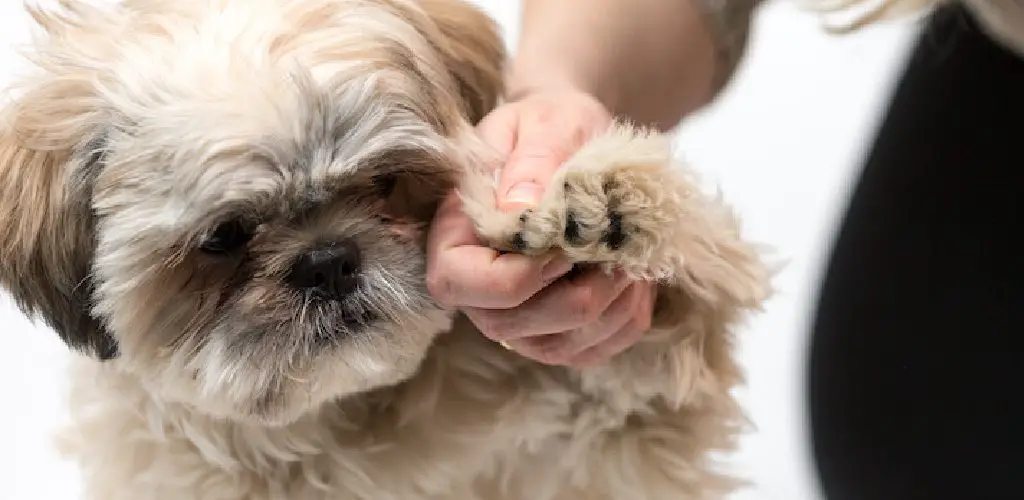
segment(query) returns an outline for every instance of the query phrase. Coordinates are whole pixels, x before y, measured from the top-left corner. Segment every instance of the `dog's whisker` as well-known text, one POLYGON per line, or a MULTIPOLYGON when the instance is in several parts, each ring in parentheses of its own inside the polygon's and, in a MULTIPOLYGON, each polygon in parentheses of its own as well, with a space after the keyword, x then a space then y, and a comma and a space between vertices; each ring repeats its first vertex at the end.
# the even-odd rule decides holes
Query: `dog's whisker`
POLYGON ((308 291, 303 291, 302 304, 299 310, 297 322, 298 326, 300 327, 304 326, 308 318, 307 312, 310 302, 312 298, 312 292, 308 291))

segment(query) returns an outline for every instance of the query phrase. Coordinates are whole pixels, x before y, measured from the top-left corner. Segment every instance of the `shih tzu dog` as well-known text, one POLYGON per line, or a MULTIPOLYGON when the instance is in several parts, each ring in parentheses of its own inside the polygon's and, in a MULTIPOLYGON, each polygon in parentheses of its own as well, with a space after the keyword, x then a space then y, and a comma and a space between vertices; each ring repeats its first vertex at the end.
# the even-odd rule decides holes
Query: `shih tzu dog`
POLYGON ((668 138, 619 123, 593 139, 566 164, 539 207, 526 213, 504 214, 494 208, 492 154, 475 137, 472 125, 497 103, 504 54, 496 28, 484 14, 460 0, 125 0, 117 4, 62 0, 55 9, 31 9, 42 30, 31 56, 35 70, 18 84, 0 119, 0 281, 28 315, 39 316, 78 352, 69 403, 72 421, 58 443, 81 466, 85 498, 108 500, 260 499, 389 500, 699 499, 717 497, 738 484, 713 463, 713 452, 730 449, 745 420, 729 391, 743 379, 731 353, 735 324, 769 295, 769 276, 755 248, 742 239, 734 216, 718 198, 705 197, 673 156, 668 138), (642 342, 602 365, 580 369, 534 363, 487 340, 462 317, 435 304, 424 283, 424 231, 442 195, 458 189, 482 238, 498 248, 526 253, 563 252, 582 264, 622 270, 661 283, 653 326, 642 342))

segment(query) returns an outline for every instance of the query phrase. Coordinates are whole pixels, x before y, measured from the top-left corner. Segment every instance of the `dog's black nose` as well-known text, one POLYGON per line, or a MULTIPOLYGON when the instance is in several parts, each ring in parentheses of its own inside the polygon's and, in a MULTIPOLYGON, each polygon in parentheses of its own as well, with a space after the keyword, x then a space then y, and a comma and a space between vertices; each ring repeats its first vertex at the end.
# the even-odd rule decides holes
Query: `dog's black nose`
POLYGON ((350 239, 325 243, 301 255, 294 264, 287 278, 288 282, 295 288, 316 292, 326 298, 340 300, 356 289, 358 281, 358 274, 361 263, 359 247, 350 239))

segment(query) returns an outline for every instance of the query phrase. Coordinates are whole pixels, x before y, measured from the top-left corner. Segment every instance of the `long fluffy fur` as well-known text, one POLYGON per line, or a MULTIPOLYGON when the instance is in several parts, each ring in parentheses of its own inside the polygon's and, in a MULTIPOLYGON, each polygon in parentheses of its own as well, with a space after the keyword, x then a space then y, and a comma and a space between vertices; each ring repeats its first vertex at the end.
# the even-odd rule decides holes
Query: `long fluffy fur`
POLYGON ((40 71, 23 82, 19 98, 4 109, 0 143, 0 225, 0 281, 28 314, 38 314, 83 355, 76 362, 69 405, 73 424, 60 438, 61 447, 81 464, 87 498, 110 500, 229 499, 703 499, 720 497, 739 483, 714 465, 711 453, 731 449, 745 421, 730 392, 743 378, 732 356, 734 327, 769 296, 768 273, 722 200, 703 195, 685 167, 674 160, 667 137, 620 123, 593 139, 569 161, 540 207, 528 213, 505 215, 494 208, 491 152, 473 135, 472 125, 497 103, 503 57, 500 38, 489 18, 458 0, 130 0, 105 8, 64 0, 57 11, 33 11, 45 31, 33 57, 40 71), (485 339, 467 320, 432 303, 423 280, 423 228, 442 194, 455 185, 481 235, 496 247, 529 253, 564 252, 580 264, 619 268, 660 283, 654 323, 642 342, 603 365, 577 370, 529 361, 485 339), (283 283, 295 257, 326 237, 354 240, 364 255, 358 291, 339 305, 303 296, 283 283), (230 217, 259 221, 242 257, 211 257, 196 250, 212 228, 230 217), (397 176, 395 192, 377 193, 373 180, 397 176))

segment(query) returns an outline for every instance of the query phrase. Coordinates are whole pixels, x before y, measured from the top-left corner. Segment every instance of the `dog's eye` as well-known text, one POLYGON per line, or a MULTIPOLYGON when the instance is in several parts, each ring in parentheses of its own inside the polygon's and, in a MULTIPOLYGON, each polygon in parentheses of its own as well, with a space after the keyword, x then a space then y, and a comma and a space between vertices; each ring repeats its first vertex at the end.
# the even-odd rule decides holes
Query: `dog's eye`
POLYGON ((232 220, 219 225, 203 239, 199 246, 200 250, 206 253, 213 254, 226 254, 235 251, 247 243, 252 238, 252 234, 240 220, 232 220))
POLYGON ((373 180, 374 187, 379 195, 384 198, 390 197, 390 195, 394 192, 398 179, 397 175, 391 174, 383 174, 385 175, 376 176, 373 180))

